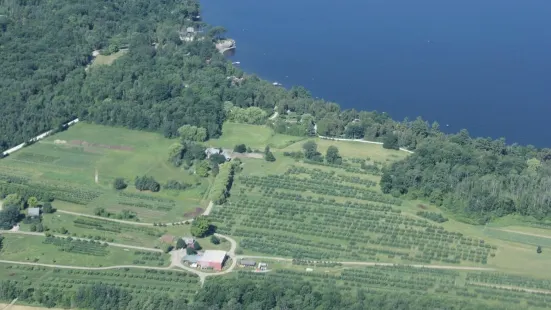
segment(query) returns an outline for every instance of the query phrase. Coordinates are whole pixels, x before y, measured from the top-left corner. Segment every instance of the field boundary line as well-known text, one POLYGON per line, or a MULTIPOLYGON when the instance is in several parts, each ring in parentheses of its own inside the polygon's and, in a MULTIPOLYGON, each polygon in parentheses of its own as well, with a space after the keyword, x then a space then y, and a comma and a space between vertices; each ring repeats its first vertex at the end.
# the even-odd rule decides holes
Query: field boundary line
POLYGON ((100 270, 121 269, 126 268, 143 269, 166 270, 173 270, 182 272, 186 272, 185 270, 174 268, 170 266, 168 267, 156 267, 136 265, 120 265, 100 267, 90 267, 78 266, 66 265, 50 264, 27 262, 16 261, 4 260, 0 260, 0 263, 9 264, 13 264, 34 266, 38 266, 52 268, 66 269, 89 270, 100 270))
POLYGON ((545 238, 547 239, 551 239, 551 236, 542 235, 538 234, 523 232, 513 230, 505 229, 494 228, 490 227, 489 229, 494 230, 508 232, 513 233, 530 236, 537 237, 545 238))
POLYGON ((526 288, 522 287, 505 285, 499 285, 487 283, 471 282, 467 282, 467 284, 470 284, 476 286, 481 286, 493 288, 497 288, 515 291, 523 291, 529 293, 538 293, 551 295, 551 291, 547 290, 543 290, 526 288))
MULTIPOLYGON (((51 235, 55 237, 66 238, 71 238, 77 240, 92 241, 96 241, 107 244, 110 246, 124 248, 132 249, 149 251, 158 252, 164 252, 160 249, 152 248, 138 246, 128 245, 118 243, 106 242, 91 239, 76 237, 65 235, 55 235, 51 235)), ((46 237, 45 233, 34 232, 18 231, 1 231, 0 234, 5 234, 24 235, 35 236, 46 237)))
MULTIPOLYGON (((383 145, 383 142, 373 141, 366 140, 360 139, 352 139, 340 138, 336 138, 318 135, 319 139, 330 140, 348 142, 357 142, 366 143, 370 144, 383 145)), ((401 147, 398 150, 406 152, 410 154, 414 154, 414 152, 401 147)))

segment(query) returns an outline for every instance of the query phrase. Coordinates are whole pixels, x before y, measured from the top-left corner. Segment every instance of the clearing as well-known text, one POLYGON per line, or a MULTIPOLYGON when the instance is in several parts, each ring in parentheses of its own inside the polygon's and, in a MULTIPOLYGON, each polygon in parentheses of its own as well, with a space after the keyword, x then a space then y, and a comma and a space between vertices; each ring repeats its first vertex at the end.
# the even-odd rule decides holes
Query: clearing
POLYGON ((198 208, 205 208, 207 203, 201 201, 210 184, 208 180, 195 176, 192 172, 174 167, 167 162, 167 149, 174 141, 165 138, 158 134, 84 123, 80 122, 66 131, 54 135, 21 150, 11 156, 0 160, 0 184, 10 181, 26 187, 42 189, 53 193, 56 200, 54 207, 80 213, 93 214, 95 208, 101 207, 112 213, 119 213, 124 210, 135 212, 139 220, 146 222, 169 222, 185 218, 184 214, 194 211, 198 208), (134 177, 144 175, 153 176, 162 185, 171 179, 192 185, 184 191, 162 190, 157 193, 137 191, 133 185, 134 177), (129 185, 124 191, 115 191, 112 187, 113 180, 118 177, 124 178, 129 185))
POLYGON ((109 55, 102 55, 100 54, 95 57, 92 62, 90 66, 92 67, 96 67, 102 65, 110 65, 116 60, 124 55, 128 52, 128 49, 122 49, 118 51, 109 55))

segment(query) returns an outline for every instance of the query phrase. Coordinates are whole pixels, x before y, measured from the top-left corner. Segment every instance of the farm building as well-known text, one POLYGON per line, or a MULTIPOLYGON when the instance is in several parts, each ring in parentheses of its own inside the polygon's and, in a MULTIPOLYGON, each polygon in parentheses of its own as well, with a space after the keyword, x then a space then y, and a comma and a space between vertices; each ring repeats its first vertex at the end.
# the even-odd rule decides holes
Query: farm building
POLYGON ((256 262, 251 260, 241 260, 239 263, 240 266, 245 267, 254 267, 256 266, 256 262))
POLYGON ((197 263, 201 257, 200 255, 187 255, 182 258, 182 262, 186 262, 192 264, 197 263))
POLYGON ((40 216, 40 209, 38 208, 28 208, 27 213, 28 211, 28 216, 31 217, 36 217, 40 216))
POLYGON ((185 242, 186 246, 187 247, 194 248, 195 246, 195 239, 192 237, 186 236, 181 239, 185 242))
POLYGON ((202 256, 198 259, 198 264, 203 268, 212 268, 216 270, 222 270, 223 264, 225 262, 226 258, 226 253, 225 251, 217 250, 206 250, 202 256))

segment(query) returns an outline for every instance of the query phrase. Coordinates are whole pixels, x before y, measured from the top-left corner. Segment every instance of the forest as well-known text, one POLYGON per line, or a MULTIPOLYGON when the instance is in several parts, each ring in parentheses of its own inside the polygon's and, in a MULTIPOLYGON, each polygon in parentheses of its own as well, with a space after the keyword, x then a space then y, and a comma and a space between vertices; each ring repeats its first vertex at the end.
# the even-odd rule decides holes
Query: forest
POLYGON ((101 284, 82 286, 73 292, 54 288, 30 288, 15 281, 4 280, 0 282, 0 300, 10 301, 18 297, 20 301, 35 303, 49 307, 66 307, 105 310, 137 309, 196 310, 267 310, 275 309, 322 310, 340 309, 345 310, 361 310, 370 309, 387 310, 444 309, 492 309, 490 305, 463 300, 419 294, 373 292, 358 290, 356 294, 344 293, 335 287, 317 289, 307 282, 270 281, 254 282, 247 280, 233 278, 208 281, 191 302, 184 297, 170 296, 162 293, 132 294, 122 288, 101 284))

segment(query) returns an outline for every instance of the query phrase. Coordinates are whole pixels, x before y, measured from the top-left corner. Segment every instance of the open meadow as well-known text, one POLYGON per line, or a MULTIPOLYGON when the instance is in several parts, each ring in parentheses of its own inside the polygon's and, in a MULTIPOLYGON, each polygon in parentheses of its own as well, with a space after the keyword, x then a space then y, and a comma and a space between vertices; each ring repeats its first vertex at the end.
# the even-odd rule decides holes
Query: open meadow
POLYGON ((188 171, 174 167, 167 162, 168 147, 175 141, 164 138, 158 134, 90 124, 79 123, 66 131, 58 133, 39 142, 29 146, 0 161, 0 187, 28 188, 47 192, 60 202, 59 207, 54 201, 54 207, 78 213, 93 214, 96 208, 103 208, 108 212, 116 214, 126 210, 136 213, 138 220, 146 222, 167 222, 194 217, 198 209, 206 206, 202 199, 208 189, 209 181, 198 177, 188 171), (191 185, 188 189, 181 191, 161 189, 158 193, 136 191, 133 185, 135 177, 144 175, 153 176, 162 185, 171 179, 191 185), (129 187, 122 191, 114 190, 112 185, 115 178, 124 178, 129 187))

